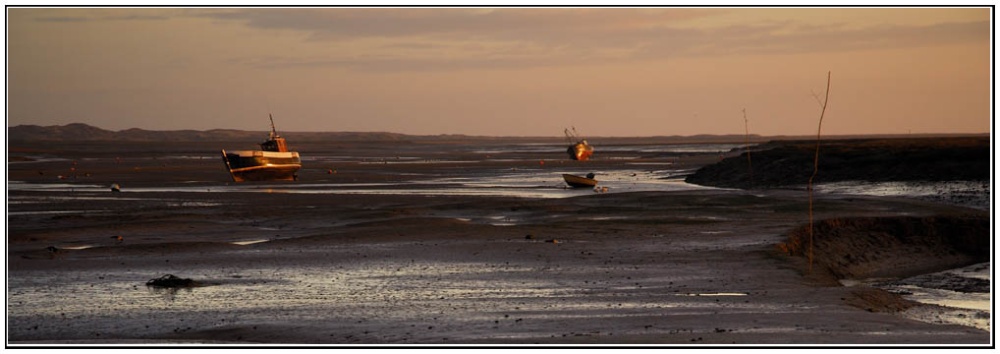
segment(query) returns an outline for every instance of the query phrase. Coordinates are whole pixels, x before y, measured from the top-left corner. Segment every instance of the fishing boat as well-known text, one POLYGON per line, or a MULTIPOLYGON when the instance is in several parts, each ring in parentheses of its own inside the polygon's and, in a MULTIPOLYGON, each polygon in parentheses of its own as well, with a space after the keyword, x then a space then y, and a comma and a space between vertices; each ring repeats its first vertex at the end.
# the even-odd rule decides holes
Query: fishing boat
POLYGON ((564 174, 562 175, 566 183, 570 186, 574 188, 592 188, 597 185, 598 181, 594 179, 594 173, 590 173, 585 177, 583 177, 570 174, 564 174))
POLYGON ((244 150, 230 151, 222 150, 223 158, 234 182, 255 181, 293 181, 297 179, 297 173, 301 167, 301 160, 298 152, 288 150, 286 140, 277 134, 273 120, 273 116, 269 115, 271 122, 271 129, 268 139, 260 144, 261 150, 244 150))
POLYGON ((571 133, 570 129, 565 129, 566 140, 572 144, 567 148, 567 152, 573 160, 584 161, 589 159, 593 153, 594 149, 585 139, 581 139, 576 132, 574 127, 571 133))

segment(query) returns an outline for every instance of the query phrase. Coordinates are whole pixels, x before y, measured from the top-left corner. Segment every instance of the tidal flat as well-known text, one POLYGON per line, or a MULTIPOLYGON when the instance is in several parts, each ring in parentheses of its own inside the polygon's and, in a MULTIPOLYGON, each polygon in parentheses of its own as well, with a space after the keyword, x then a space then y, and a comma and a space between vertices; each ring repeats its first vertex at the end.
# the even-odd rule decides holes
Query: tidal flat
MULTIPOLYGON (((595 344, 704 347, 913 345, 987 347, 992 344, 991 309, 938 300, 974 298, 976 305, 992 298, 992 283, 950 288, 941 277, 982 279, 992 266, 976 247, 989 238, 990 217, 981 202, 992 181, 983 181, 957 199, 856 193, 834 184, 814 196, 815 220, 899 219, 970 220, 960 233, 946 224, 933 224, 935 237, 963 239, 946 249, 886 243, 874 253, 831 243, 819 252, 850 249, 852 258, 826 252, 823 264, 810 268, 807 259, 786 246, 808 221, 809 200, 801 185, 746 189, 685 182, 685 176, 727 158, 740 158, 739 143, 715 142, 675 144, 623 139, 606 144, 594 138, 595 157, 588 161, 569 161, 562 143, 485 141, 289 143, 304 156, 298 181, 235 183, 229 179, 216 143, 11 143, 7 170, 7 347, 119 345, 131 346, 380 345, 407 346, 517 345, 566 346, 595 344), (568 189, 560 175, 592 173, 607 190, 568 189), (147 281, 168 274, 194 280, 195 286, 172 288, 147 287, 147 281)), ((867 239, 875 229, 858 226, 839 236, 842 242, 867 239)))

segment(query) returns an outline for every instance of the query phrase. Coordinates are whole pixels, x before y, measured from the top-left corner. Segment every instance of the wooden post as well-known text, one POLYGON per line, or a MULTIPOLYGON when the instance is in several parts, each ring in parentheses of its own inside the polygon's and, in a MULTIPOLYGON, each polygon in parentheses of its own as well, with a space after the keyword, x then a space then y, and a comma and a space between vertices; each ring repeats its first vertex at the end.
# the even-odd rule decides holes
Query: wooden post
POLYGON ((749 180, 750 180, 749 189, 753 189, 754 186, 753 175, 750 146, 748 126, 748 122, 745 108, 742 110, 745 123, 746 148, 748 162, 749 180))

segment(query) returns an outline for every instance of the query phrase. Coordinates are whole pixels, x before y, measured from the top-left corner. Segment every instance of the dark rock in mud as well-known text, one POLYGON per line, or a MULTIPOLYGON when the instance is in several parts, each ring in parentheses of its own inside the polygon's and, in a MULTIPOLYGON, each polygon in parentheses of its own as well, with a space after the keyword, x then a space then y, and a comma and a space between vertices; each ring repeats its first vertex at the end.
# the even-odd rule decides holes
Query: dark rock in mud
POLYGON ((171 274, 167 274, 158 278, 151 279, 145 284, 148 286, 172 288, 192 287, 196 285, 196 282, 191 279, 187 278, 182 278, 175 276, 171 274))
MULTIPOLYGON (((990 177, 990 142, 988 137, 955 137, 951 138, 913 138, 877 139, 825 140, 820 143, 818 171, 813 183, 851 181, 888 182, 913 181, 987 181, 990 177)), ((816 141, 772 141, 752 148, 750 165, 745 152, 738 156, 728 157, 714 164, 704 166, 684 180, 689 183, 710 186, 732 188, 771 188, 777 187, 807 185, 813 172, 816 155, 816 141)))

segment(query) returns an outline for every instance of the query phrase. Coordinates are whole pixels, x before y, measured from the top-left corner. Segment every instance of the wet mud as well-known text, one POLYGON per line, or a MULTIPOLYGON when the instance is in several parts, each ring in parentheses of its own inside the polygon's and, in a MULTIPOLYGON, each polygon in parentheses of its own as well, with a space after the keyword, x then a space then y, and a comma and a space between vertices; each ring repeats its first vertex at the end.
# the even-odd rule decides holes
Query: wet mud
MULTIPOLYGON (((798 190, 732 190, 680 184, 676 177, 719 159, 717 152, 667 152, 663 146, 645 153, 626 144, 605 150, 594 140, 597 149, 592 161, 565 161, 563 148, 539 154, 537 145, 516 148, 457 145, 416 146, 406 154, 424 163, 392 164, 392 152, 361 143, 355 150, 349 144, 304 166, 298 182, 283 184, 234 184, 228 181, 221 159, 211 151, 160 151, 151 146, 131 156, 106 145, 90 158, 84 144, 65 150, 49 145, 43 153, 55 159, 9 164, 7 309, 9 345, 67 344, 72 345, 116 344, 327 345, 503 345, 616 344, 700 346, 791 344, 846 345, 882 344, 990 345, 990 332, 974 326, 914 319, 903 314, 916 310, 937 313, 941 308, 918 305, 894 311, 868 311, 885 293, 868 293, 802 272, 801 257, 790 257, 775 248, 807 220, 805 194, 798 190), (562 171, 612 176, 608 193, 572 190, 557 184, 562 171), (192 280, 202 286, 175 288, 146 287, 144 283, 165 273, 192 280), (465 187, 477 193, 382 193, 393 190, 445 190, 465 187), (518 194, 533 188, 558 198, 518 194), (491 181, 502 186, 457 187, 491 181), (630 186, 663 183, 669 187, 639 188, 630 186), (509 194, 480 192, 492 189, 515 191, 509 194), (72 167, 77 177, 59 179, 72 167), (118 182, 121 192, 103 188, 118 182), (360 193, 336 193, 340 189, 355 189, 360 193), (328 193, 298 193, 309 189, 328 193)), ((916 199, 831 195, 817 196, 817 219, 934 217, 978 212, 968 208, 916 199)), ((882 298, 880 308, 896 306, 882 298)))
POLYGON ((815 222, 811 230, 808 223, 792 230, 787 241, 779 244, 778 249, 792 256, 811 258, 816 272, 827 272, 838 279, 858 279, 892 277, 900 278, 958 268, 989 261, 991 254, 990 218, 985 212, 955 215, 938 215, 927 217, 863 217, 826 219, 815 222))

